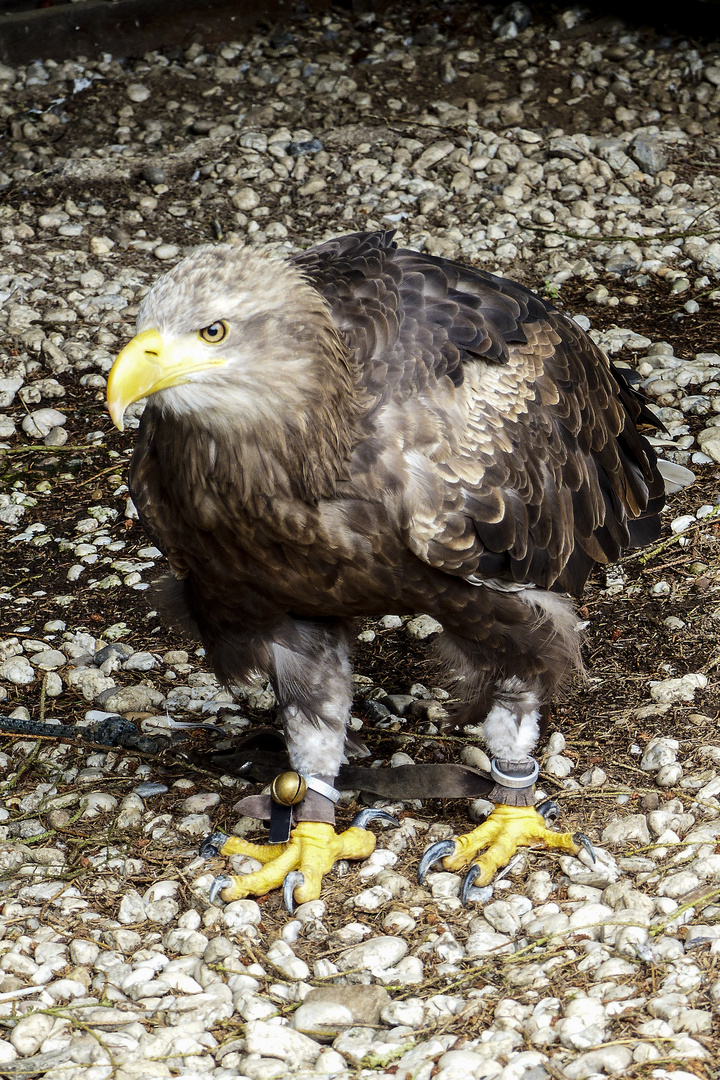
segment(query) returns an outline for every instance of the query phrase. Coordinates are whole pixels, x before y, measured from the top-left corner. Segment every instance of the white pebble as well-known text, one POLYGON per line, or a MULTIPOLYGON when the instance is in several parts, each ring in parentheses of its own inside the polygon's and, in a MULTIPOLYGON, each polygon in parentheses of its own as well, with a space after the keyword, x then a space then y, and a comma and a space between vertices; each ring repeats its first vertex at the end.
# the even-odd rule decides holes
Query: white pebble
POLYGON ((67 421, 66 415, 57 410, 50 408, 44 408, 32 412, 24 417, 22 423, 23 431, 30 437, 36 439, 44 439, 54 427, 62 427, 67 421))
POLYGON ((189 814, 180 819, 177 824, 178 830, 187 836, 202 839, 212 831, 212 820, 208 814, 201 814, 189 814))
POLYGON ((240 899, 229 903, 222 910, 222 921, 225 926, 231 929, 250 926, 257 926, 262 920, 262 913, 260 907, 255 901, 248 899, 240 899))
POLYGON ((553 732, 548 739, 546 749, 546 753, 550 756, 561 754, 566 749, 566 740, 564 735, 560 732, 553 732))
POLYGON ((352 903, 354 907, 361 911, 372 912, 377 911, 393 898, 392 892, 379 884, 368 889, 363 890, 352 898, 352 903))
POLYGON ((641 759, 640 768, 646 771, 653 771, 665 765, 675 763, 680 744, 676 739, 664 737, 656 737, 649 740, 641 759))
POLYGON ((144 922, 146 918, 145 904, 141 896, 134 890, 128 890, 123 894, 118 911, 118 918, 121 923, 128 924, 134 924, 140 922, 144 922))
POLYGON ((310 970, 307 964, 300 958, 296 956, 288 943, 282 940, 277 940, 267 951, 267 959, 288 978, 297 981, 304 981, 310 976, 310 970))
POLYGON ((143 84, 139 83, 132 83, 127 88, 126 92, 129 99, 136 103, 142 103, 149 99, 151 93, 149 88, 143 84))
POLYGON ((351 1010, 339 1002, 321 1001, 317 1001, 300 1005, 293 1015, 292 1024, 295 1029, 310 1034, 330 1029, 336 1032, 351 1026, 354 1019, 351 1010))
POLYGON ((19 1020, 12 1030, 9 1037, 13 1046, 21 1056, 28 1056, 36 1053, 41 1045, 50 1034, 56 1026, 57 1022, 56 1018, 42 1013, 33 1013, 19 1020))
POLYGON ((707 685, 707 676, 701 673, 690 673, 680 678, 673 678, 650 683, 650 694, 653 699, 661 703, 693 702, 697 689, 704 689, 707 685))
POLYGON ((563 778, 568 777, 573 768, 573 763, 571 759, 562 755, 556 754, 546 759, 544 767, 546 772, 550 775, 559 778, 563 778))
POLYGON ((424 614, 416 617, 408 621, 405 625, 406 632, 412 637, 416 639, 423 640, 431 636, 442 632, 442 625, 430 615, 424 614))
POLYGON ((180 250, 178 246, 174 244, 166 244, 164 243, 159 245, 154 249, 153 253, 156 258, 162 261, 168 261, 176 258, 180 255, 180 250))
POLYGON ((694 515, 682 515, 671 522, 671 529, 674 534, 679 534, 687 530, 692 525, 696 524, 696 519, 694 515))
POLYGON ((625 1074, 633 1061, 633 1052, 629 1047, 622 1045, 609 1045, 604 1047, 587 1051, 575 1057, 570 1061, 564 1064, 563 1072, 567 1080, 583 1080, 600 1075, 621 1076, 625 1074))
POLYGON ((94 791, 82 796, 81 800, 81 804, 84 808, 83 818, 93 818, 110 812, 116 808, 118 802, 117 798, 108 792, 98 791, 94 791))
POLYGON ((15 685, 29 685, 35 680, 36 676, 35 671, 25 656, 12 656, 0 664, 0 679, 3 679, 15 685))
POLYGON ((361 969, 376 974, 396 964, 404 957, 408 950, 408 943, 400 937, 394 936, 380 936, 372 939, 342 953, 335 959, 340 970, 361 969))
POLYGON ((679 783, 683 776, 683 767, 678 763, 673 763, 661 767, 658 771, 655 778, 655 782, 659 787, 668 788, 674 787, 679 783))
POLYGON ((246 1024, 245 1031, 247 1053, 282 1059, 289 1071, 295 1071, 300 1068, 312 1066, 320 1052, 320 1045, 313 1039, 289 1027, 281 1027, 275 1024, 261 1020, 254 1020, 246 1024))

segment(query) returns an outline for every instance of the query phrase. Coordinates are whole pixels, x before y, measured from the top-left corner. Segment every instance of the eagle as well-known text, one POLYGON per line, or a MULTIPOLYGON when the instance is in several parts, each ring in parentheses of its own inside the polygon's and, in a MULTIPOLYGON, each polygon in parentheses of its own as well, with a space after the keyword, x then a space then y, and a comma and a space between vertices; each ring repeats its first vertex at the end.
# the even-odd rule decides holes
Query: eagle
POLYGON ((625 379, 574 320, 520 283, 396 244, 391 231, 342 235, 287 259, 250 246, 216 245, 196 249, 153 285, 138 310, 136 335, 119 354, 108 378, 109 415, 121 431, 128 406, 146 398, 130 469, 130 491, 145 531, 166 556, 172 573, 164 592, 170 609, 196 629, 217 677, 230 686, 261 672, 274 687, 292 771, 272 787, 276 806, 288 808, 284 841, 262 845, 215 833, 209 850, 255 856, 263 865, 257 872, 219 878, 217 891, 227 901, 285 886, 286 897, 303 902, 319 897, 322 880, 337 860, 369 856, 376 839, 359 824, 335 831, 335 801, 352 700, 351 642, 357 617, 430 613, 444 628, 436 640, 442 659, 455 674, 461 698, 453 722, 479 725, 490 757, 494 810, 481 825, 425 854, 423 872, 441 857, 446 870, 469 868, 466 883, 485 887, 523 844, 578 853, 583 836, 555 832, 535 809, 536 749, 557 687, 582 666, 577 618, 571 598, 579 596, 592 569, 658 537, 666 489, 651 442, 638 428, 659 423, 625 379))

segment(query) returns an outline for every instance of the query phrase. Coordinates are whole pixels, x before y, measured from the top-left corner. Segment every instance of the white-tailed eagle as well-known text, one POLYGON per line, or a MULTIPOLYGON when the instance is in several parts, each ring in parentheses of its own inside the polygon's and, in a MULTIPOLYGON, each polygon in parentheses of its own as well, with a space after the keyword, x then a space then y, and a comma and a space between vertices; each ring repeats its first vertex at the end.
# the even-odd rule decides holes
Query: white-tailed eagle
POLYGON ((370 832, 356 826, 336 835, 333 803, 352 697, 350 651, 352 619, 389 613, 430 613, 444 625, 438 641, 466 699, 456 720, 480 723, 493 764, 495 810, 485 823, 442 849, 447 869, 471 866, 470 879, 485 885, 521 843, 579 851, 573 837, 551 831, 534 809, 535 751, 549 698, 580 662, 575 611, 566 594, 579 595, 592 569, 658 537, 665 489, 652 448, 637 426, 656 421, 590 338, 574 321, 521 284, 395 245, 390 233, 360 233, 328 241, 286 261, 248 247, 220 246, 197 249, 155 284, 140 306, 136 336, 118 357, 108 380, 109 411, 118 428, 130 403, 148 397, 131 466, 130 487, 143 527, 171 564, 175 607, 196 627, 216 674, 229 685, 259 670, 270 679, 277 697, 292 767, 303 781, 279 802, 298 800, 289 843, 265 846, 220 836, 222 853, 247 852, 266 864, 257 873, 221 880, 224 899, 260 894, 290 878, 299 902, 319 896, 322 877, 339 858, 365 857, 375 844, 370 832))

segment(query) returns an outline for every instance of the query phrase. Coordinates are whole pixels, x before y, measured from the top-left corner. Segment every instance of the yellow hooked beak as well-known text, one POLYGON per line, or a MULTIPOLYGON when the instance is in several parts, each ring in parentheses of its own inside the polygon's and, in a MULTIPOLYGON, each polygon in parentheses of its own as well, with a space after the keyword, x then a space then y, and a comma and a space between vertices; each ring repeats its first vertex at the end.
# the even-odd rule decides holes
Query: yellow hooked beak
POLYGON ((160 390, 192 381, 189 376, 199 371, 226 363, 226 358, 211 354, 212 346, 208 346, 198 336, 190 335, 166 341, 156 329, 148 329, 137 335, 118 355, 108 377, 107 390, 108 411, 115 425, 120 431, 124 431, 123 416, 129 405, 160 390))

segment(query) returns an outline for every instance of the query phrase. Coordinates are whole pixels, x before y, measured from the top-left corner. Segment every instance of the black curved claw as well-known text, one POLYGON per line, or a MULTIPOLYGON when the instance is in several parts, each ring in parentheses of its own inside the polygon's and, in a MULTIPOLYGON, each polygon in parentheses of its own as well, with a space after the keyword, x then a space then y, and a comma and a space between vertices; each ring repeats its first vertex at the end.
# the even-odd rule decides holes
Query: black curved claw
POLYGON ((426 850, 421 859, 418 868, 417 875, 419 884, 423 884, 428 872, 433 865, 446 857, 455 853, 456 845, 454 840, 443 840, 433 844, 426 850))
POLYGON ((393 816, 383 809, 372 807, 366 807, 358 812, 351 821, 350 827, 366 828, 370 821, 377 820, 384 821, 396 827, 400 827, 400 822, 393 816))
POLYGON ((462 885, 461 894, 461 899, 463 906, 467 906, 470 899, 470 892, 474 885, 474 882, 480 871, 480 867, 476 864, 472 864, 465 875, 462 885))
POLYGON ((571 838, 586 851, 593 863, 597 861, 592 843, 587 835, 581 832, 575 832, 571 838))
POLYGON ((211 834, 204 838, 199 847, 199 854, 202 858, 209 859, 218 855, 221 851, 228 838, 227 834, 218 831, 211 834))
POLYGON ((560 814, 560 806, 552 799, 546 799, 535 807, 536 811, 548 822, 554 822, 560 814))
POLYGON ((209 899, 210 903, 214 903, 220 892, 229 887, 233 884, 233 878, 228 875, 218 875, 213 881, 209 890, 209 899))
POLYGON ((283 883, 283 898, 285 906, 291 916, 294 912, 294 892, 295 888, 304 884, 304 875, 299 871, 295 870, 289 872, 286 876, 283 883))

